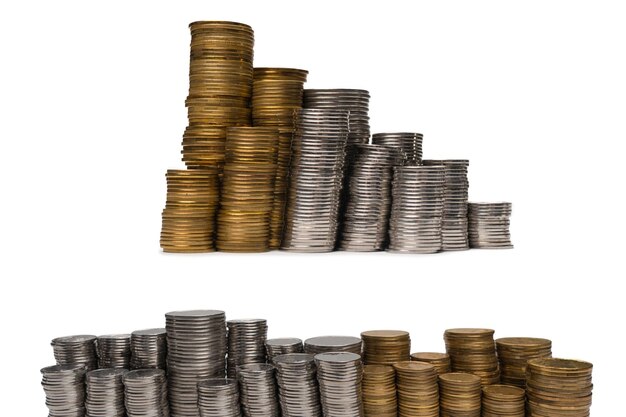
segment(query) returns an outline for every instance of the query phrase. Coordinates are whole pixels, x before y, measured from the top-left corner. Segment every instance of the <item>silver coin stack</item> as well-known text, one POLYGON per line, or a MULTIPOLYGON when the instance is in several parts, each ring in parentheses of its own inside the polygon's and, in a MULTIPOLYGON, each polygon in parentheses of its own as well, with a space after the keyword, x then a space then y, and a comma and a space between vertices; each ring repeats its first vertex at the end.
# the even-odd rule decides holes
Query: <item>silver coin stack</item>
POLYGON ((443 165, 445 170, 445 181, 444 204, 442 223, 442 249, 445 251, 460 250, 465 250, 469 249, 468 233, 468 211, 467 206, 469 187, 468 175, 469 160, 423 160, 424 165, 430 166, 443 165))
POLYGON ((49 417, 81 417, 85 416, 84 400, 85 400, 85 366, 81 364, 68 364, 51 366, 41 369, 42 377, 42 384, 46 397, 46 405, 49 411, 49 417))
POLYGON ((372 251, 383 250, 387 240, 387 230, 391 201, 391 191, 392 167, 404 164, 401 151, 395 148, 367 144, 365 145, 355 145, 355 158, 351 166, 342 225, 341 238, 338 249, 352 251, 372 251))
POLYGON ((289 193, 284 223, 284 233, 281 248, 285 250, 304 252, 326 252, 334 250, 337 236, 345 154, 348 132, 348 111, 303 109, 299 118, 298 129, 292 144, 289 193))
POLYGON ((278 401, 274 366, 267 364, 249 364, 238 367, 237 372, 237 378, 239 382, 240 394, 240 399, 244 417, 278 417, 280 414, 280 407, 278 401))
POLYGON ((230 378, 211 378, 198 383, 197 392, 199 413, 201 417, 241 417, 241 410, 239 400, 239 391, 237 381, 230 378))
POLYGON ((361 355, 362 343, 361 338, 349 336, 321 336, 307 339, 304 344, 304 352, 315 355, 320 353, 331 352, 350 352, 361 355))
POLYGON ((134 331, 131 335, 130 345, 131 351, 131 356, 130 369, 148 369, 150 368, 166 369, 167 344, 165 327, 134 331))
POLYGON ((324 417, 363 417, 364 413, 363 409, 361 383, 363 371, 361 356, 350 352, 328 352, 315 355, 315 361, 317 368, 317 375, 320 391, 320 396, 324 417))
POLYGON ((123 376, 125 404, 128 417, 168 417, 170 414, 168 402, 168 392, 167 381, 165 371, 158 369, 141 369, 127 372, 123 376))
POLYGON ((231 320, 227 321, 228 335, 228 346, 227 375, 231 378, 236 378, 237 368, 242 365, 256 363, 266 363, 266 355, 265 344, 267 337, 267 321, 263 319, 242 319, 240 320, 231 320))
POLYGON ((297 338, 275 338, 273 339, 268 339, 265 344, 266 348, 267 359, 269 363, 272 363, 274 357, 279 355, 291 353, 303 353, 303 343, 301 339, 297 338))
POLYGON ((389 250, 394 252, 415 253, 434 253, 440 251, 442 247, 441 226, 444 203, 444 166, 405 166, 394 168, 394 177, 392 185, 392 204, 389 228, 389 250))
POLYGON ((98 336, 96 343, 98 358, 98 362, 99 368, 130 368, 130 358, 131 354, 130 345, 130 334, 112 334, 108 335, 98 336))
POLYGON ((393 147, 401 150, 405 158, 405 165, 420 165, 422 160, 423 151, 422 150, 423 135, 419 133, 403 132, 399 132, 395 133, 377 133, 372 135, 372 143, 378 145, 393 147))
POLYGON ((199 381, 211 378, 221 378, 225 377, 227 342, 225 312, 216 310, 191 310, 166 313, 166 327, 168 348, 167 359, 167 365, 169 392, 169 400, 172 413, 175 417, 198 417, 197 385, 199 381))
POLYGON ((292 353, 274 357, 274 364, 276 368, 276 377, 279 389, 279 395, 282 417, 322 417, 322 410, 320 402, 318 384, 316 377, 316 368, 313 355, 302 353, 292 353))
POLYGON ((86 417, 126 417, 126 412, 124 398, 124 390, 123 377, 127 370, 118 368, 119 369, 102 369, 91 371, 86 374, 86 399, 85 403, 86 413, 86 417))
POLYGON ((75 364, 81 364, 85 365, 87 371, 93 370, 98 368, 98 360, 96 348, 96 341, 97 337, 94 335, 75 335, 71 336, 66 336, 53 339, 51 343, 53 350, 55 359, 58 365, 75 364))
POLYGON ((468 203, 469 232, 469 239, 470 247, 475 248, 504 249, 514 248, 511 242, 509 227, 510 227, 510 218, 512 211, 512 204, 508 202, 501 202, 497 203, 468 203))

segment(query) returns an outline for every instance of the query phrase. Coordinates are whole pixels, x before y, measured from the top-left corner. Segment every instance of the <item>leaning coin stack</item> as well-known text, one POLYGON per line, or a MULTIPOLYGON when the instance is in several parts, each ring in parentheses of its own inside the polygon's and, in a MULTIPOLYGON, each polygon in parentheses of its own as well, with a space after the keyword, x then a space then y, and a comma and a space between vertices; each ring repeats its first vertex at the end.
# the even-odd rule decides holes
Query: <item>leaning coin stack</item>
POLYGON ((512 211, 512 204, 507 202, 499 203, 468 203, 469 237, 470 248, 503 249, 513 248, 511 241, 509 228, 510 226, 510 218, 512 211))
POLYGON ((291 353, 301 353, 304 351, 303 347, 303 343, 301 339, 297 338, 276 338, 272 339, 268 339, 265 344, 266 348, 267 359, 269 363, 273 363, 273 358, 279 355, 291 353))
POLYGON ((288 203, 286 208, 283 240, 281 246, 285 250, 305 252, 328 252, 334 249, 337 236, 340 202, 348 127, 348 113, 343 111, 304 109, 301 113, 298 131, 293 142, 288 203))
POLYGON ((551 358, 530 359, 527 366, 527 385, 526 389, 528 410, 528 417, 589 417, 592 398, 592 363, 574 360, 551 358))
POLYGON ((167 365, 170 405, 173 416, 198 417, 197 396, 197 383, 208 378, 223 378, 225 374, 227 344, 225 312, 216 310, 192 310, 186 311, 171 312, 166 314, 166 325, 168 349, 167 358, 167 365))
MULTIPOLYGON (((236 380, 229 378, 210 378, 199 382, 197 388, 198 407, 200 417, 241 417, 241 410, 239 402, 239 393, 238 384, 236 380)), ((174 417, 177 414, 173 413, 174 417)))
POLYGON ((450 357, 447 353, 429 352, 419 352, 411 354, 411 360, 414 361, 424 362, 432 364, 439 375, 446 373, 451 372, 451 364, 450 357))
POLYGON ((482 393, 482 417, 525 417, 525 390, 518 387, 506 385, 490 385, 483 387, 482 393))
MULTIPOLYGON (((125 404, 128 417, 142 417, 146 416, 163 417, 169 417, 168 392, 167 382, 165 371, 158 369, 143 369, 130 371, 124 374, 123 379, 125 390, 125 404)), ((172 413, 176 416, 181 414, 172 413)))
POLYGON ((423 153, 422 149, 423 135, 419 133, 400 132, 398 133, 377 133, 372 135, 372 143, 378 145, 391 147, 399 149, 404 156, 404 165, 420 165, 422 162, 422 157, 423 153))
POLYGON ((468 233, 468 212, 467 203, 469 190, 468 173, 469 160, 423 160, 423 164, 429 166, 444 166, 445 172, 445 180, 444 205, 442 223, 442 249, 445 251, 456 250, 465 250, 469 249, 468 233))
POLYGON ((354 159, 350 167, 351 174, 347 182, 348 186, 339 248, 343 250, 354 251, 375 251, 384 249, 387 239, 387 228, 391 203, 391 192, 392 166, 402 165, 403 158, 401 153, 397 149, 378 145, 363 144, 354 146, 354 159))
POLYGON ((360 355, 362 348, 362 342, 360 338, 349 336, 320 336, 307 339, 304 343, 304 351, 307 353, 315 355, 315 354, 329 352, 351 352, 360 355))
POLYGON ((274 357, 274 364, 276 368, 276 377, 279 388, 279 395, 282 417, 299 417, 303 416, 312 417, 322 417, 322 409, 320 403, 318 384, 316 377, 316 367, 313 355, 302 353, 292 353, 274 357))
POLYGON ((240 390, 240 400, 244 417, 278 417, 280 414, 280 407, 278 402, 276 381, 275 380, 275 369, 273 365, 267 364, 249 364, 237 367, 237 378, 239 382, 240 390))
POLYGON ((215 215, 219 199, 219 191, 218 174, 216 169, 198 169, 196 170, 168 170, 166 175, 167 183, 167 199, 165 208, 162 214, 161 246, 165 252, 209 252, 214 251, 214 239, 215 215))
POLYGON ((396 392, 395 371, 392 366, 382 365, 364 365, 363 369, 362 390, 362 398, 365 417, 397 417, 397 401, 396 392))
POLYGON ((85 400, 85 387, 84 383, 86 370, 83 364, 68 364, 66 365, 57 365, 48 367, 41 369, 42 377, 42 383, 46 398, 46 405, 49 411, 49 417, 81 417, 85 416, 84 400, 85 400))
POLYGON ((166 369, 167 344, 166 337, 166 328, 156 328, 134 331, 131 335, 131 360, 130 365, 131 369, 146 369, 151 368, 166 369))
POLYGON ((410 360, 410 350, 411 342, 409 333, 405 331, 395 330, 374 330, 361 333, 363 345, 363 360, 365 364, 384 365, 392 365, 397 362, 406 361, 410 360))
POLYGON ((324 417, 341 417, 345 416, 358 417, 363 417, 362 392, 361 386, 363 369, 360 355, 350 352, 328 352, 315 355, 315 361, 317 368, 317 377, 319 385, 321 403, 324 417))
POLYGON ((398 406, 400 417, 439 417, 439 397, 438 376, 434 366, 428 363, 415 361, 403 361, 394 364, 397 378, 398 406))
POLYGON ((551 349, 552 343, 548 339, 524 337, 508 337, 496 339, 496 345, 501 373, 501 383, 525 388, 526 384, 526 368, 528 360, 539 358, 550 358, 552 355, 551 349))
POLYGON ((76 335, 72 336, 59 337, 52 340, 51 344, 53 348, 54 355, 57 365, 79 364, 84 365, 87 371, 93 370, 98 368, 98 360, 96 346, 96 341, 97 337, 93 335, 76 335))
POLYGON ((99 417, 103 416, 112 417, 126 417, 126 411, 124 401, 124 390, 123 377, 127 370, 125 369, 100 369, 91 371, 86 374, 86 398, 85 405, 87 417, 99 417))
POLYGON ((392 198, 391 215, 389 223, 389 250, 394 252, 411 253, 434 253, 442 250, 442 221, 444 202, 444 168, 440 166, 404 166, 394 168, 394 175, 392 185, 392 198))
POLYGON ((440 402, 440 417, 481 417, 481 380, 478 376, 466 373, 462 373, 453 372, 439 376, 440 402))
POLYGON ((228 356, 227 365, 228 377, 235 378, 237 373, 237 368, 241 365, 266 362, 266 357, 265 342, 267 338, 267 330, 268 328, 266 319, 242 319, 227 321, 228 337, 228 356))
POLYGON ((499 364, 496 352, 495 342, 493 338, 494 330, 488 329, 466 328, 459 328, 445 330, 444 339, 447 353, 450 355, 452 368, 453 372, 465 372, 474 374, 480 377, 483 385, 499 384, 500 378, 499 364))
POLYGON ((96 343, 97 349, 99 368, 123 368, 128 369, 130 365, 131 350, 130 349, 130 334, 112 334, 108 335, 98 336, 96 343))

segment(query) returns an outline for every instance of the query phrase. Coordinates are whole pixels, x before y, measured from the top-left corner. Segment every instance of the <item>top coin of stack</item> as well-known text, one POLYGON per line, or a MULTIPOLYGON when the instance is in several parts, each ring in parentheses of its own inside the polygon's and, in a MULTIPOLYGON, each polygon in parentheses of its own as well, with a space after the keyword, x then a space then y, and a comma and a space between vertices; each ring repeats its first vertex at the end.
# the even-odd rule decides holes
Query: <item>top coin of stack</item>
POLYGON ((346 336, 321 336, 307 339, 304 343, 304 350, 306 353, 315 354, 327 352, 349 352, 361 355, 362 340, 356 337, 346 336))
POLYGON ((539 358, 549 358, 552 356, 551 347, 552 343, 548 339, 524 337, 508 337, 496 339, 496 345, 501 372, 501 383, 509 385, 515 385, 525 389, 526 381, 526 368, 528 360, 539 358))
POLYGON ((488 329, 463 328, 445 330, 444 337, 447 353, 450 355, 453 372, 465 372, 475 374, 481 378, 482 385, 486 385, 497 384, 500 379, 499 365, 496 353, 495 343, 493 338, 494 330, 488 329))
POLYGON ((363 359, 366 364, 391 365, 397 362, 406 361, 410 360, 410 336, 408 332, 397 330, 374 330, 360 333, 363 341, 363 359))
POLYGON ((432 364, 435 368, 439 376, 440 375, 446 373, 451 372, 451 366, 450 357, 447 353, 429 352, 419 352, 411 354, 411 360, 414 361, 424 362, 432 364))
POLYGON ((275 338, 273 339, 267 339, 265 343, 266 349, 267 358, 269 363, 273 363, 273 358, 279 355, 287 354, 292 353, 303 353, 303 343, 301 339, 297 338, 275 338))

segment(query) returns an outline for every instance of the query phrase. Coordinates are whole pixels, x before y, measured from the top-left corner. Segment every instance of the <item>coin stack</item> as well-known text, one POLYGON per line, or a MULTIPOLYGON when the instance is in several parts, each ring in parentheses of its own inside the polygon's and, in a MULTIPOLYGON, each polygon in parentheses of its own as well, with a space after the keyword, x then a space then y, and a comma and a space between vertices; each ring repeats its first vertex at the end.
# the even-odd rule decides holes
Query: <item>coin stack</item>
POLYGON ((168 170, 166 175, 167 183, 167 197, 166 206, 162 214, 161 246, 165 252, 210 252, 214 250, 214 241, 215 215, 219 199, 219 192, 218 173, 216 169, 198 169, 196 170, 168 170))
POLYGON ((372 143, 378 145, 396 148, 401 150, 404 157, 404 165, 420 165, 422 162, 422 157, 423 153, 422 149, 423 135, 419 133, 401 132, 396 133, 377 133, 372 135, 372 143))
POLYGON ((197 383, 208 378, 223 378, 225 374, 227 343, 225 312, 216 310, 193 310, 166 313, 166 325, 168 349, 167 358, 167 365, 169 392, 169 398, 172 414, 177 417, 198 417, 197 396, 197 383))
POLYGON ((285 217, 284 232, 281 249, 304 252, 326 252, 334 250, 337 235, 345 153, 348 134, 348 113, 343 111, 304 109, 301 113, 297 134, 294 138, 290 171, 290 181, 288 201, 285 217))
POLYGON ((440 417, 481 417, 481 380, 478 376, 466 373, 453 372, 445 374, 439 376, 440 408, 440 417))
POLYGON ((362 390, 362 398, 365 417, 397 417, 397 399, 396 394, 395 371, 392 366, 382 365, 364 365, 363 369, 362 390))
POLYGON ((500 376, 499 366, 494 339, 493 340, 494 330, 488 329, 466 328, 458 328, 445 330, 444 337, 447 352, 450 356, 452 368, 453 372, 465 372, 474 374, 480 377, 483 385, 499 384, 500 376))
POLYGON ((426 362, 432 364, 439 375, 446 373, 451 372, 451 364, 450 357, 447 353, 429 352, 417 352, 410 355, 412 361, 426 362))
POLYGON ((307 339, 304 343, 304 352, 315 355, 319 353, 332 352, 351 352, 360 355, 362 347, 362 342, 360 338, 349 336, 321 336, 307 339))
POLYGON ((504 249, 513 248, 511 241, 509 229, 510 225, 510 218, 512 211, 512 204, 507 202, 502 202, 498 203, 468 203, 469 237, 470 248, 493 249, 504 249))
POLYGON ((394 252, 411 253, 434 253, 442 250, 442 221, 444 202, 444 168, 440 166, 404 166, 394 168, 394 175, 392 185, 392 199, 391 214, 389 224, 389 250, 394 252))
POLYGON ((501 383, 509 385, 514 385, 523 388, 526 386, 526 368, 528 360, 539 358, 549 358, 553 356, 551 350, 552 342, 548 339, 524 337, 508 337, 496 339, 496 345, 501 373, 501 383))
POLYGON ((267 358, 269 363, 273 363, 273 358, 279 355, 291 353, 301 353, 304 351, 303 347, 303 343, 301 339, 297 338, 275 338, 273 339, 269 339, 265 342, 267 358))
POLYGON ((400 417, 439 417, 439 392, 437 371, 433 365, 428 363, 415 361, 403 361, 394 364, 397 378, 398 405, 400 417))
POLYGON ((518 387, 506 385, 489 385, 482 388, 482 417, 525 417, 525 390, 518 387))
POLYGON ((146 369, 151 368, 166 369, 167 344, 165 328, 154 328, 152 329, 139 330, 131 333, 131 360, 130 365, 131 369, 146 369))
POLYGON ((96 342, 99 368, 123 368, 128 369, 130 365, 131 350, 130 349, 130 334, 113 334, 111 335, 107 335, 99 336, 96 342))
POLYGON ((85 405, 87 417, 99 417, 103 416, 112 417, 126 417, 126 411, 124 401, 124 390, 123 377, 127 370, 123 369, 100 369, 91 371, 86 374, 86 398, 85 405))
POLYGON ((266 363, 266 357, 265 342, 267 338, 267 330, 268 328, 266 319, 241 319, 227 321, 228 335, 228 359, 227 363, 228 377, 235 378, 236 376, 238 367, 245 364, 262 363, 266 363))
POLYGON ((198 407, 200 417, 241 417, 241 410, 239 402, 239 391, 237 381, 230 378, 211 378, 200 382, 199 381, 197 389, 198 407))
POLYGON ((81 417, 85 416, 85 409, 84 405, 85 395, 85 388, 84 384, 86 371, 84 365, 80 364, 68 364, 51 366, 41 369, 42 377, 42 384, 46 399, 46 405, 49 411, 49 417, 81 417))
POLYGON ((467 204, 469 183, 467 173, 468 175, 469 160, 422 160, 423 164, 429 166, 443 166, 445 170, 445 178, 444 205, 442 223, 442 248, 445 251, 458 250, 465 250, 469 249, 468 235, 468 213, 467 204))
POLYGON ((392 365, 397 362, 406 361, 410 360, 410 348, 411 344, 409 332, 397 330, 373 330, 360 333, 363 344, 363 359, 365 364, 384 365, 392 365))
POLYGON ((59 337, 52 340, 51 345, 53 348, 54 355, 57 365, 79 364, 84 365, 87 371, 93 370, 98 368, 98 360, 96 348, 96 341, 97 337, 93 335, 76 335, 72 336, 59 337))
POLYGON ((397 149, 378 145, 364 144, 354 146, 354 160, 351 165, 351 174, 347 182, 348 186, 339 248, 343 250, 356 251, 375 251, 384 249, 387 238, 387 230, 391 201, 391 192, 392 166, 402 165, 403 156, 397 149))
POLYGON ((237 378, 239 382, 242 409, 244 417, 278 417, 280 414, 280 408, 277 397, 277 390, 275 378, 275 369, 273 365, 267 364, 248 364, 238 367, 237 372, 237 378))
POLYGON ((299 417, 303 416, 312 417, 322 417, 322 409, 320 403, 318 384, 316 377, 316 367, 313 355, 302 353, 292 353, 274 357, 274 364, 276 368, 276 377, 279 389, 279 397, 282 417, 299 417))
POLYGON ((158 369, 142 369, 126 372, 123 377, 125 402, 128 417, 142 417, 146 416, 163 417, 169 417, 168 392, 167 382, 165 371, 158 369))
POLYGON ((528 417, 541 417, 545 416, 556 417, 589 417, 592 394, 592 363, 574 360, 551 358, 530 359, 527 366, 527 384, 526 388, 528 411, 528 417))
POLYGON ((350 352, 326 352, 315 355, 315 361, 317 368, 317 377, 319 385, 321 403, 324 417, 341 417, 345 416, 358 417, 363 417, 362 392, 361 386, 363 367, 360 355, 350 352))

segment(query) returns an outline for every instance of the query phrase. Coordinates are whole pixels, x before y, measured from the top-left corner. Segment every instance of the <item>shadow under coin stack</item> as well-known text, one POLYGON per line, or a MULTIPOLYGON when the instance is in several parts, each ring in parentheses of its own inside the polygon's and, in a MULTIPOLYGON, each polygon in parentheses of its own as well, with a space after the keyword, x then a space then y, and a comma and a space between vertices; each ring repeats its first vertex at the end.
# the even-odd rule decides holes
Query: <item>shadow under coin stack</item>
POLYGON ((439 376, 440 408, 440 417, 481 417, 481 380, 478 376, 467 373, 452 372, 439 376))
POLYGON ((498 203, 468 203, 469 237, 470 248, 493 249, 508 249, 513 248, 511 241, 509 229, 510 225, 510 218, 512 211, 512 204, 507 202, 502 202, 498 203))
POLYGON ((240 389, 240 400, 244 417, 278 417, 280 414, 280 407, 277 398, 277 388, 275 378, 275 369, 273 365, 267 364, 249 364, 237 367, 237 377, 240 389))
POLYGON ((518 387, 506 385, 489 385, 482 388, 482 417, 525 417, 525 390, 518 387))
POLYGON ((198 383, 197 391, 199 413, 200 417, 241 417, 241 409, 239 403, 239 390, 237 381, 230 378, 211 378, 198 383))
POLYGON ((410 361, 410 350, 411 342, 409 332, 398 330, 373 330, 360 333, 363 344, 363 360, 365 364, 384 365, 392 365, 397 362, 410 361))
POLYGON ((264 363, 266 362, 265 342, 267 338, 267 321, 263 319, 242 319, 227 321, 228 337, 228 344, 227 375, 231 378, 236 378, 238 367, 245 364, 264 363))
POLYGON ((411 360, 414 361, 424 362, 432 364, 439 375, 446 373, 451 372, 451 366, 450 357, 447 353, 429 352, 419 352, 411 354, 411 360))
POLYGON ((42 377, 42 384, 46 399, 46 405, 49 411, 48 417, 81 417, 85 416, 85 410, 84 406, 85 396, 85 367, 81 364, 68 364, 66 365, 57 365, 48 367, 41 369, 42 377))
POLYGON ((351 352, 360 355, 362 348, 362 342, 360 338, 349 336, 321 336, 307 339, 304 343, 304 351, 310 354, 314 354, 329 352, 351 352))
POLYGON ((276 377, 279 389, 279 395, 282 417, 322 417, 322 409, 320 403, 318 384, 316 377, 316 367, 313 355, 302 353, 292 353, 274 357, 274 364, 276 368, 276 377))
POLYGON ((149 368, 166 369, 167 344, 165 328, 156 328, 134 331, 131 335, 131 360, 130 365, 131 369, 147 369, 149 368))
POLYGON ((130 334, 114 334, 110 335, 99 336, 96 342, 98 357, 99 368, 120 368, 129 369, 131 352, 130 347, 130 334))
POLYGON ((450 355, 452 368, 453 372, 464 372, 471 373, 480 377, 482 385, 498 384, 500 380, 500 376, 499 365, 496 352, 495 342, 493 338, 494 330, 489 329, 467 328, 458 328, 445 330, 444 339, 447 353, 450 355))
POLYGON ((124 390, 123 377, 128 371, 125 369, 101 369, 92 371, 86 373, 86 398, 85 405, 87 417, 126 417, 126 412, 124 398, 124 390))
POLYGON ((438 376, 434 366, 428 363, 412 361, 395 362, 394 366, 396 373, 399 415, 401 417, 439 417, 439 397, 438 376))
POLYGON ((321 403, 324 417, 363 417, 362 395, 361 388, 363 367, 360 355, 352 352, 327 352, 317 354, 314 358, 317 368, 317 377, 319 385, 321 403))
POLYGON ((273 358, 279 355, 291 353, 303 353, 303 343, 301 339, 297 338, 276 338, 272 339, 268 339, 265 344, 266 348, 267 361, 270 363, 273 363, 273 358))
MULTIPOLYGON (((168 392, 168 386, 165 371, 158 369, 143 369, 130 371, 124 374, 123 379, 125 390, 125 403, 128 417, 143 417, 147 416, 156 417, 169 417, 168 392)), ((179 415, 174 412, 173 415, 179 415)))
POLYGON ((423 135, 419 133, 401 132, 396 133, 376 133, 372 135, 372 144, 391 147, 401 150, 404 157, 404 165, 420 165, 422 162, 423 151, 422 150, 423 135))
POLYGON ((396 392, 395 371, 392 366, 384 365, 364 365, 363 369, 362 390, 362 398, 365 417, 397 417, 397 399, 396 392))
POLYGON ((72 365, 77 364, 85 366, 86 371, 94 370, 98 368, 98 361, 96 345, 96 341, 97 337, 93 335, 76 335, 72 336, 59 337, 52 340, 51 345, 53 349, 55 359, 58 365, 72 365))
POLYGON ((553 345, 549 339, 522 337, 509 337, 496 339, 496 345, 501 373, 501 383, 525 388, 526 384, 526 370, 527 362, 532 359, 552 357, 551 346, 553 345))

